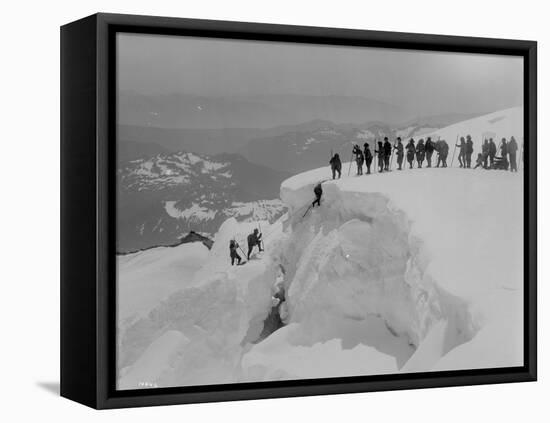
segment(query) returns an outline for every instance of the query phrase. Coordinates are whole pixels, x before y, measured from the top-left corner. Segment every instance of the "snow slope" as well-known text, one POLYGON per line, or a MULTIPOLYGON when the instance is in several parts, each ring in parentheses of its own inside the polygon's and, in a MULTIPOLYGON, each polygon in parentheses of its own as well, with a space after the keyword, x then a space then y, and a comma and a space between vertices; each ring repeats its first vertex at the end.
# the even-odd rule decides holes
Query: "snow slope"
MULTIPOLYGON (((335 309, 362 320, 370 314, 380 315, 395 333, 405 336, 417 349, 401 370, 416 371, 522 365, 523 237, 522 191, 523 175, 497 171, 476 171, 456 169, 419 169, 408 171, 349 178, 324 183, 324 205, 308 218, 313 223, 300 238, 311 237, 306 243, 323 251, 324 259, 316 252, 306 250, 298 262, 296 276, 289 286, 288 301, 291 312, 297 319, 301 312, 309 320, 315 311, 326 314, 326 310, 335 309), (357 284, 343 308, 342 289, 350 289, 350 280, 357 284), (317 289, 318 297, 313 306, 311 298, 317 289), (370 289, 367 298, 356 295, 370 289), (377 291, 371 289, 379 283, 383 284, 377 291)), ((318 169, 287 180, 282 184, 281 195, 292 213, 301 208, 312 191, 314 184, 326 177, 327 170, 318 169)), ((298 220, 291 225, 297 229, 304 224, 298 220)))
POLYGON ((497 145, 503 137, 509 140, 511 136, 514 136, 520 147, 523 141, 523 107, 516 107, 499 111, 457 123, 435 131, 423 134, 423 138, 430 136, 436 140, 439 138, 446 140, 452 148, 452 144, 459 138, 470 134, 474 143, 474 148, 476 152, 480 152, 483 138, 493 137, 497 145))
MULTIPOLYGON (((196 384, 325 377, 522 365, 522 240, 521 173, 451 169, 426 169, 348 178, 324 183, 323 203, 303 219, 304 205, 309 204, 313 185, 326 176, 327 168, 300 174, 282 183, 281 196, 291 211, 272 226, 262 221, 266 250, 244 266, 230 267, 227 246, 232 237, 242 243, 255 224, 228 219, 219 230, 212 249, 196 261, 197 250, 160 249, 138 265, 139 255, 122 259, 132 261, 134 273, 161 285, 170 278, 160 270, 193 262, 193 272, 181 271, 179 288, 126 326, 119 327, 120 388, 191 385, 196 384), (282 324, 271 325, 274 312, 282 324)), ((121 263, 121 277, 128 279, 129 263, 121 263)))
POLYGON ((186 285, 186 281, 191 280, 195 272, 201 268, 208 255, 208 248, 199 242, 170 247, 160 247, 125 255, 117 255, 117 268, 119 277, 117 281, 118 296, 118 315, 120 324, 145 315, 162 300, 186 285))

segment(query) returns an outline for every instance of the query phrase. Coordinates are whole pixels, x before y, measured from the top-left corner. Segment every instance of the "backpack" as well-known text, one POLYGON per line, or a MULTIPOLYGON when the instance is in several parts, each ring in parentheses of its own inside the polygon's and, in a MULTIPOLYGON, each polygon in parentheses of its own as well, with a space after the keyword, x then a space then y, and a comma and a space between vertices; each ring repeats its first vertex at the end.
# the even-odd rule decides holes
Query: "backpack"
POLYGON ((322 195, 322 189, 321 184, 319 184, 314 187, 314 193, 318 196, 322 195))

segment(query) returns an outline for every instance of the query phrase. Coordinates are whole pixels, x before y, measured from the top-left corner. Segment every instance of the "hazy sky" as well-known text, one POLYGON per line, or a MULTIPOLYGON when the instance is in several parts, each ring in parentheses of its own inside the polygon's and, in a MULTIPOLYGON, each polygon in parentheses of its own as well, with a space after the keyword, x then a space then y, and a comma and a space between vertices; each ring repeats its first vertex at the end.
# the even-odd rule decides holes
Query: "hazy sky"
POLYGON ((293 94, 363 96, 414 110, 419 115, 441 114, 453 112, 488 112, 523 104, 523 66, 521 58, 503 56, 429 52, 287 43, 212 39, 171 36, 120 34, 118 40, 119 89, 146 94, 185 93, 218 97, 237 95, 293 94))

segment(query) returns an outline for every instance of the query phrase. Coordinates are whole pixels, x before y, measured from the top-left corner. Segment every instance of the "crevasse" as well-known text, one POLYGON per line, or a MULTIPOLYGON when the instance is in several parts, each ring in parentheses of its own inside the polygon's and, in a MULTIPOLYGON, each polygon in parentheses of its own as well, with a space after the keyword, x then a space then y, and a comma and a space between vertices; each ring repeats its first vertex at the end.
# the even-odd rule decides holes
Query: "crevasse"
POLYGON ((297 197, 295 192, 282 192, 282 198, 291 204, 290 218, 285 222, 287 236, 275 243, 270 254, 272 260, 284 266, 285 274, 284 290, 288 314, 284 323, 304 326, 298 335, 294 329, 292 344, 310 346, 316 342, 325 342, 332 338, 340 339, 344 349, 363 344, 395 357, 397 367, 402 368, 434 327, 441 322, 445 323, 440 355, 471 339, 478 329, 465 301, 446 292, 429 273, 430 256, 420 239, 411 234, 410 223, 405 213, 396 209, 384 195, 377 193, 343 194, 336 184, 326 184, 323 204, 303 217, 302 205, 312 190, 312 186, 305 186, 297 197), (386 328, 385 332, 380 330, 381 324, 386 328), (370 336, 368 330, 376 332, 370 336))

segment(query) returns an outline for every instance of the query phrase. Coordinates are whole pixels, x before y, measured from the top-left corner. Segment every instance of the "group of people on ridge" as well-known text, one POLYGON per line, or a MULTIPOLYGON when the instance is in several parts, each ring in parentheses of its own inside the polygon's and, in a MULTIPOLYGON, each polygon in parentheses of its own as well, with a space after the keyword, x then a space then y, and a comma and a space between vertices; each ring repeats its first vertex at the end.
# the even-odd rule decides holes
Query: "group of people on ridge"
MULTIPOLYGON (((377 148, 372 153, 368 143, 364 143, 362 150, 356 143, 353 147, 352 152, 357 165, 357 175, 363 175, 363 165, 366 165, 366 174, 371 174, 371 165, 375 156, 378 161, 378 172, 390 171, 392 163, 393 153, 396 154, 398 170, 402 170, 405 156, 411 170, 414 162, 416 158, 418 168, 422 168, 425 159, 427 163, 427 167, 432 167, 432 159, 434 151, 438 153, 438 158, 436 167, 447 167, 447 159, 449 151, 449 146, 445 140, 439 140, 434 142, 429 136, 424 144, 424 139, 420 139, 416 145, 412 138, 405 147, 400 137, 396 138, 396 142, 393 147, 386 136, 383 141, 377 142, 377 148)), ((342 162, 337 152, 329 161, 331 167, 333 180, 341 177, 342 162)))
MULTIPOLYGON (((357 167, 357 175, 363 175, 363 166, 366 165, 366 174, 370 174, 372 162, 375 157, 378 161, 378 172, 390 171, 394 152, 397 159, 398 170, 403 170, 403 162, 405 157, 409 165, 409 169, 413 169, 415 160, 418 168, 422 168, 425 160, 428 168, 432 167, 433 154, 437 152, 437 162, 434 167, 447 167, 447 160, 449 153, 449 144, 444 140, 433 141, 431 137, 427 137, 425 143, 423 138, 416 143, 412 137, 405 146, 399 136, 393 146, 386 136, 383 141, 377 142, 377 148, 372 153, 368 143, 364 143, 362 150, 357 144, 353 144, 352 156, 354 156, 357 167)), ((504 137, 500 146, 500 157, 496 156, 497 148, 492 138, 483 142, 482 151, 477 157, 475 169, 480 166, 486 169, 507 169, 509 165, 511 171, 517 171, 517 163, 516 156, 518 147, 513 135, 508 143, 504 137)), ((472 156, 474 151, 472 137, 468 135, 460 138, 460 143, 454 146, 459 149, 458 160, 461 168, 471 168, 472 156)), ((329 162, 332 172, 332 179, 341 178, 342 163, 338 153, 331 157, 329 162)))
MULTIPOLYGON (((482 152, 478 154, 474 169, 480 167, 487 169, 499 169, 508 170, 508 168, 513 172, 517 172, 517 157, 518 145, 513 135, 507 143, 506 138, 502 138, 501 142, 498 148, 492 138, 485 139, 482 145, 482 152), (500 150, 500 156, 497 156, 497 150, 500 150)), ((462 144, 463 138, 461 138, 461 154, 464 158, 462 144)), ((466 158, 467 167, 470 167, 470 162, 466 154, 467 160, 466 158)), ((471 151, 468 156, 471 157, 471 151)))

